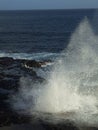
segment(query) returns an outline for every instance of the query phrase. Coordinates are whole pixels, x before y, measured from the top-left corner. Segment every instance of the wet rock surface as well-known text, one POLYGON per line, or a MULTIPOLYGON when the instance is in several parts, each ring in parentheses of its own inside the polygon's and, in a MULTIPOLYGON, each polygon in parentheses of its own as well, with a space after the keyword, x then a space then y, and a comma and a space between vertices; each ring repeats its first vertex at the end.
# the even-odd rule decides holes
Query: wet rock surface
POLYGON ((3 130, 18 130, 16 129, 23 130, 78 130, 78 128, 72 125, 73 124, 67 125, 68 124, 64 125, 63 124, 61 125, 59 124, 55 125, 51 124, 39 123, 31 123, 33 124, 30 123, 28 124, 14 125, 9 126, 11 127, 4 127, 0 129, 3 130))
POLYGON ((9 103, 7 101, 10 95, 11 95, 17 91, 19 87, 20 78, 23 77, 28 77, 28 76, 33 80, 31 81, 43 82, 44 80, 44 79, 38 76, 37 75, 35 71, 34 72, 33 67, 38 67, 39 63, 40 62, 34 61, 32 61, 32 68, 32 69, 27 68, 25 67, 25 63, 31 62, 31 61, 25 60, 19 60, 7 57, 2 57, 4 58, 0 58, 0 126, 6 126, 12 124, 16 124, 29 123, 30 119, 30 117, 22 115, 17 114, 16 112, 11 109, 9 103), (34 62, 34 66, 33 64, 34 62))

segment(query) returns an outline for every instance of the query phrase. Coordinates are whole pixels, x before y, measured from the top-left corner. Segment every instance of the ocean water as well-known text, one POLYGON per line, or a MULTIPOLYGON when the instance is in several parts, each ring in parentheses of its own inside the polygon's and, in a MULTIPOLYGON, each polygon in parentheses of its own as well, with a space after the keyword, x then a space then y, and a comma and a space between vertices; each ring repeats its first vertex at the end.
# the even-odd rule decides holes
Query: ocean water
POLYGON ((80 22, 84 17, 88 17, 89 20, 94 27, 94 31, 96 29, 97 25, 98 25, 96 20, 98 16, 97 9, 92 9, 86 10, 88 9, 83 10, 79 9, 81 10, 41 10, 21 11, 0 11, 0 57, 7 56, 20 59, 22 58, 29 59, 40 59, 37 57, 44 58, 52 58, 54 54, 55 58, 57 54, 58 57, 58 53, 62 51, 65 47, 66 48, 70 40, 70 38, 72 34, 80 22))

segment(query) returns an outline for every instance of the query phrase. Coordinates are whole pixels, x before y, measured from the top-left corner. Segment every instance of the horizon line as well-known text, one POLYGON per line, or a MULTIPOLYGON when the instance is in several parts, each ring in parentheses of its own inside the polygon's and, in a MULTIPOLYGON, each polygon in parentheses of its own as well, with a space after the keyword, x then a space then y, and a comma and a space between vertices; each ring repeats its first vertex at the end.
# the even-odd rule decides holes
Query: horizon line
POLYGON ((44 9, 0 9, 0 11, 42 11, 55 10, 87 10, 94 9, 98 9, 98 8, 67 8, 59 9, 61 8, 53 9, 55 8, 51 9, 46 9, 42 8, 44 9))

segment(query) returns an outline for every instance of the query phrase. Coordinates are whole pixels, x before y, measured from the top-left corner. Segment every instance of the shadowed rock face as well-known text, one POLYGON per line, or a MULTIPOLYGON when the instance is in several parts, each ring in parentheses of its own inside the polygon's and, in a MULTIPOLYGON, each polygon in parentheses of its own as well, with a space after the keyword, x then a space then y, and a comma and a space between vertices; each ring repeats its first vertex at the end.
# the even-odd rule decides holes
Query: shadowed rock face
POLYGON ((10 95, 17 91, 19 87, 20 77, 28 77, 28 76, 33 80, 31 81, 37 82, 35 81, 43 82, 44 80, 44 79, 38 76, 37 76, 36 72, 32 69, 27 68, 23 65, 26 63, 32 63, 32 67, 41 67, 39 66, 39 62, 35 61, 21 60, 14 60, 13 58, 3 57, 4 58, 0 58, 0 126, 4 126, 12 124, 16 124, 29 123, 30 119, 30 117, 22 115, 18 115, 15 111, 11 110, 11 109, 7 101, 9 97, 9 95, 10 95))
POLYGON ((13 89, 17 88, 19 84, 18 84, 20 77, 25 76, 23 77, 31 76, 31 78, 35 80, 42 79, 41 77, 38 77, 36 73, 33 69, 35 67, 41 67, 41 66, 40 62, 39 62, 32 60, 33 61, 29 60, 31 61, 27 60, 14 60, 13 58, 3 57, 5 58, 0 58, 0 88, 9 89, 13 89), (31 67, 32 67, 32 69, 28 68, 25 67, 25 63, 26 64, 31 67))
POLYGON ((68 126, 68 124, 64 125, 56 124, 58 125, 51 125, 53 124, 49 125, 42 123, 43 124, 39 123, 34 123, 36 124, 26 124, 18 125, 14 125, 10 127, 5 127, 0 129, 3 130, 18 130, 16 129, 23 130, 77 130, 79 129, 71 124, 68 126))
POLYGON ((1 127, 0 130, 19 130, 17 129, 22 130, 98 130, 98 128, 94 127, 84 127, 78 128, 72 124, 70 123, 61 124, 57 124, 53 125, 54 124, 48 124, 39 122, 35 122, 33 123, 17 124, 13 125, 13 124, 10 126, 1 127))
POLYGON ((12 59, 14 58, 3 57, 1 58, 0 59, 0 66, 2 66, 3 67, 12 65, 14 60, 12 59))
POLYGON ((25 64, 29 67, 34 67, 38 68, 41 67, 41 64, 37 62, 34 60, 28 60, 30 61, 26 61, 25 64))

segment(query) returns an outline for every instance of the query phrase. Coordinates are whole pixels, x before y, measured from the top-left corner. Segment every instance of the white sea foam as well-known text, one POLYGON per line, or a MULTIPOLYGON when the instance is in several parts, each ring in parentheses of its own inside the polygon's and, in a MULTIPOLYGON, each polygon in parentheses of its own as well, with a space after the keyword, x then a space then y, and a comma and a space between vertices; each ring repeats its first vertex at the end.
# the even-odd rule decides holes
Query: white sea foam
POLYGON ((59 120, 64 119, 68 119, 73 120, 77 123, 84 123, 92 125, 97 125, 98 123, 98 93, 97 95, 98 89, 98 50, 97 52, 98 46, 98 40, 97 36, 95 36, 87 19, 84 19, 80 24, 75 31, 72 36, 69 44, 67 48, 67 49, 62 52, 64 55, 59 58, 58 59, 55 63, 53 70, 52 70, 50 75, 47 80, 47 84, 40 84, 34 85, 31 80, 31 84, 28 80, 21 79, 21 88, 18 95, 15 96, 13 104, 14 108, 18 110, 24 110, 24 112, 28 111, 31 115, 35 113, 39 116, 39 117, 43 115, 44 118, 46 112, 51 114, 47 117, 50 121, 53 117, 59 120))
POLYGON ((11 57, 15 59, 21 59, 34 60, 40 60, 51 59, 55 59, 58 55, 59 57, 59 53, 52 53, 48 52, 34 53, 12 53, 2 52, 1 50, 0 55, 0 57, 11 57))

